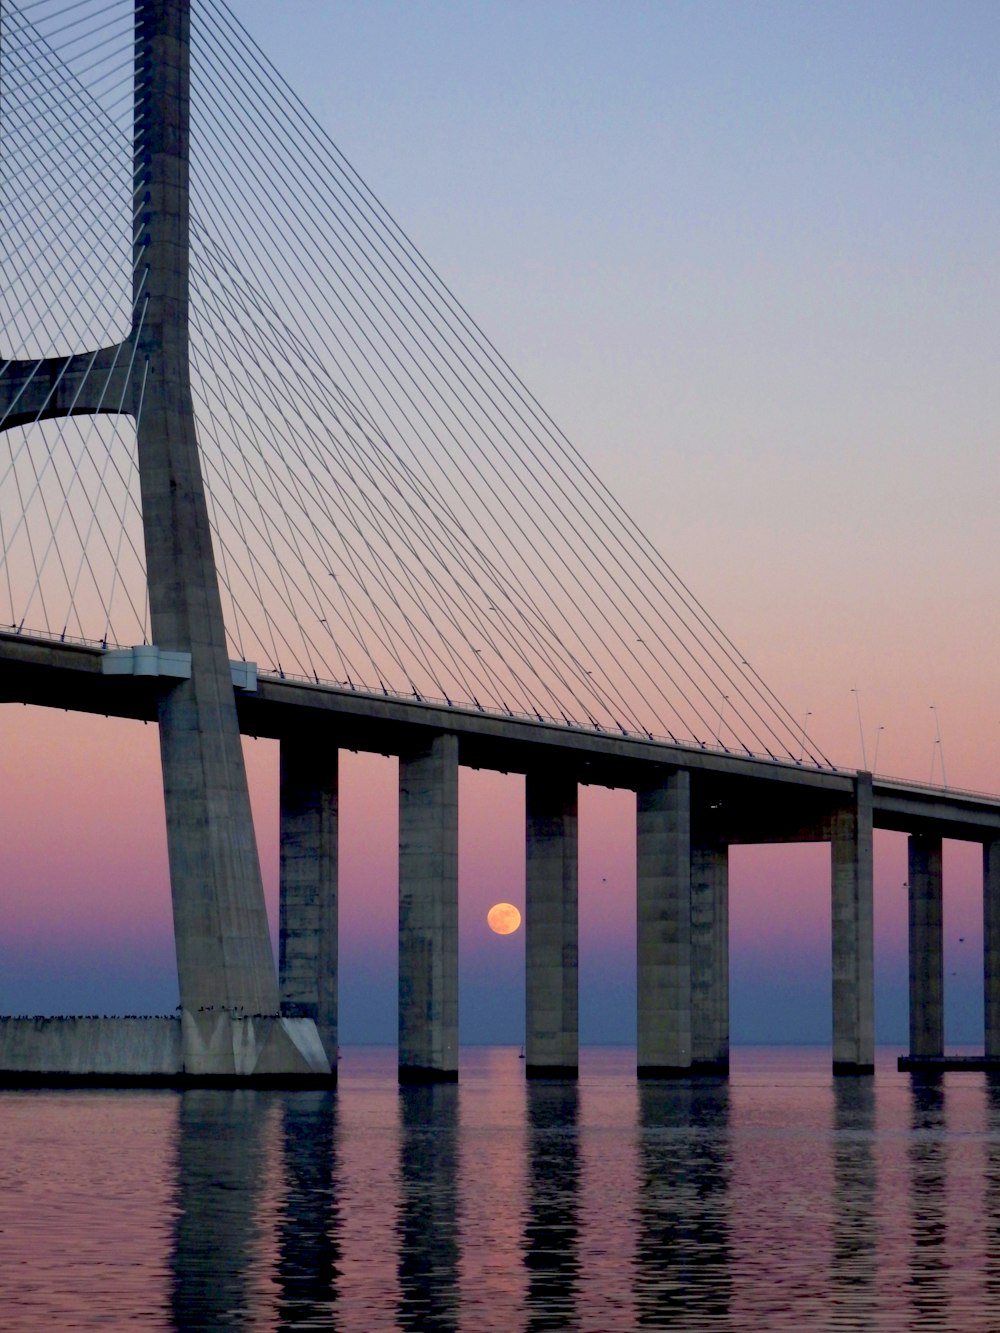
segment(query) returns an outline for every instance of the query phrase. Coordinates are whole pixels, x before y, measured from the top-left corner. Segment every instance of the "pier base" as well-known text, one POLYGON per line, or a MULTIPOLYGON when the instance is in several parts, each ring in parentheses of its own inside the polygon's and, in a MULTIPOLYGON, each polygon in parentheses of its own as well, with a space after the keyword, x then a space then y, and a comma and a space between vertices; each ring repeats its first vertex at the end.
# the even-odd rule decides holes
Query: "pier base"
POLYGON ((337 1077, 327 1061, 314 1023, 310 1020, 264 1016, 236 1017, 219 1012, 173 1017, 105 1018, 83 1017, 0 1018, 0 1086, 211 1086, 268 1087, 331 1086, 337 1077))
POLYGON ((897 1069, 901 1072, 924 1073, 959 1072, 983 1072, 1000 1074, 1000 1058, 987 1056, 967 1055, 921 1057, 909 1055, 902 1055, 897 1058, 897 1069))

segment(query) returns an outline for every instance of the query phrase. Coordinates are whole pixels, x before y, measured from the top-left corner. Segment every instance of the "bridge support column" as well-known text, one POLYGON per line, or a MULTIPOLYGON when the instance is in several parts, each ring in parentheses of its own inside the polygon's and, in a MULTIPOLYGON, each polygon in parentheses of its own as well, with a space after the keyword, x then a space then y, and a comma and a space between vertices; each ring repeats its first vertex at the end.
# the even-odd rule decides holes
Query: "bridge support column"
POLYGON ((726 1074, 729 1066, 729 961, 728 938, 728 847, 723 844, 691 847, 691 1051, 692 1067, 696 1072, 726 1074))
POLYGON ((834 812, 831 825, 833 998, 833 1073, 874 1073, 873 855, 873 807, 871 774, 861 772, 857 775, 854 800, 834 812))
POLYGON ((669 1077, 690 1073, 692 1057, 690 775, 682 769, 668 775, 660 784, 640 791, 637 797, 637 1071, 639 1077, 669 1077))
POLYGON ((399 769, 399 1082, 454 1082, 458 1076, 458 742, 455 736, 442 733, 420 748, 401 754, 399 769))
POLYGON ((338 751, 317 743, 315 737, 298 736, 281 740, 280 775, 280 857, 279 978, 281 1011, 284 1016, 314 1019, 333 1073, 337 1069, 338 1035, 338 751))
POLYGON ((134 326, 130 338, 136 373, 132 383, 152 641, 162 650, 191 653, 191 675, 160 696, 158 718, 182 1019, 184 1071, 195 1078, 330 1074, 314 1026, 307 1020, 279 1019, 279 997, 247 785, 194 416, 189 366, 189 0, 136 0, 134 180, 143 213, 136 216, 133 257, 134 326))
POLYGON ((576 779, 548 769, 526 774, 526 1077, 577 1078, 578 1069, 578 828, 576 779))
POLYGON ((985 843, 983 850, 984 934, 984 970, 985 1054, 987 1058, 1000 1060, 1000 839, 985 843))
POLYGON ((910 835, 908 842, 909 964, 909 1030, 911 1058, 939 1057, 944 1055, 942 876, 942 843, 939 837, 924 835, 910 835))

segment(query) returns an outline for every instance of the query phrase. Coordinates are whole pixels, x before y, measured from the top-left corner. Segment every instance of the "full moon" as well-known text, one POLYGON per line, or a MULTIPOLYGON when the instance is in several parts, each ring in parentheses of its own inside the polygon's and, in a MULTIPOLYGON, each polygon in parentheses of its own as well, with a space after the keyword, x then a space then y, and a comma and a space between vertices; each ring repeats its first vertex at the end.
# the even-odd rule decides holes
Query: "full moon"
POLYGON ((487 915, 487 923, 493 932, 502 935, 507 935, 516 931, 521 923, 521 915, 517 907, 508 903, 502 902, 492 906, 487 915))

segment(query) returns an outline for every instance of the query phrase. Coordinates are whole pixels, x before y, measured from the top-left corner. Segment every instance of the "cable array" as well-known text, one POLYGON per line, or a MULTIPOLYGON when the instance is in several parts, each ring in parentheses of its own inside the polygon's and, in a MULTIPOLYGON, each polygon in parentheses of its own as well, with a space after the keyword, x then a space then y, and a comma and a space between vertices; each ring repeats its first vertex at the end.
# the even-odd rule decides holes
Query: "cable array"
MULTIPOLYGON (((825 759, 670 565, 659 555, 220 0, 196 0, 192 7, 191 248, 191 370, 197 422, 227 626, 234 654, 257 661, 260 669, 421 699, 431 698, 620 732, 823 763, 825 759)), ((121 29, 122 0, 23 0, 19 10, 47 19, 34 28, 13 5, 5 24, 21 36, 21 57, 48 67, 59 26, 74 17, 73 86, 90 91, 96 209, 87 227, 90 267, 75 270, 89 302, 88 347, 104 345, 122 332, 92 341, 98 324, 122 319, 121 293, 106 274, 114 267, 132 317, 129 151, 114 37, 121 29), (111 203, 121 195, 123 153, 127 200, 110 222, 111 203)), ((116 427, 88 496, 116 497, 117 525, 102 511, 106 547, 124 530, 130 569, 114 578, 138 617, 144 595, 135 592, 137 490, 133 448, 116 427)), ((72 147, 73 114, 52 105, 8 50, 5 29, 1 98, 26 104, 22 119, 72 147)), ((42 301, 50 346, 64 314, 48 289, 42 301)), ((75 468, 90 454, 66 449, 67 424, 58 445, 75 468)), ((79 585, 67 572, 62 590, 76 609, 79 585)), ((47 567, 32 549, 39 589, 47 567)))
MULTIPOLYGON (((23 6, 5 2, 0 9, 0 251, 4 268, 0 312, 0 371, 13 359, 64 357, 120 343, 133 325, 132 256, 133 191, 131 150, 133 23, 131 0, 66 5, 47 0, 23 6), (59 34, 58 54, 49 39, 59 34)), ((148 624, 134 423, 107 373, 94 367, 79 386, 105 409, 101 416, 72 416, 4 429, 0 438, 0 625, 105 641, 144 642, 148 624)), ((122 349, 122 369, 135 358, 122 349)))

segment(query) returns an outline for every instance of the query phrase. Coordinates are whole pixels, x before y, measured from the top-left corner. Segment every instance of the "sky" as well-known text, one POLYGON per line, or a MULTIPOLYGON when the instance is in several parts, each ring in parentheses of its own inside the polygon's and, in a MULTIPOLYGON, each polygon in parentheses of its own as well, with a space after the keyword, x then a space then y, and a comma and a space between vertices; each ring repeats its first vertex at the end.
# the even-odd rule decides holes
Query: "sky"
MULTIPOLYGON (((994 506, 997 493, 1000 172, 998 168, 1000 13, 993 3, 567 3, 433 3, 234 0, 233 9, 378 196, 451 285, 540 400, 825 752, 838 761, 904 775, 985 790, 1000 789, 1000 722, 994 506)), ((0 1011, 161 1012, 177 1004, 155 735, 151 727, 5 706, 0 716, 4 895, 0 908, 0 1011)), ((734 848, 731 859, 732 1031, 736 1041, 828 1040, 830 1012, 828 850, 734 848)), ((395 774, 392 760, 350 755, 342 763, 342 1035, 345 1041, 395 1038, 395 774)), ((462 1039, 521 1041, 524 932, 501 940, 486 930, 485 909, 500 897, 523 905, 522 785, 516 777, 462 772, 462 1039)), ((584 1041, 634 1039, 634 804, 626 793, 581 791, 581 1030, 584 1041)), ((946 1024, 950 1041, 980 1041, 981 900, 977 848, 946 845, 946 1024)), ((906 839, 879 834, 876 847, 877 1030, 881 1040, 902 1041, 906 1031, 906 839)), ((272 917, 276 893, 276 746, 256 741, 247 750, 272 917)))

